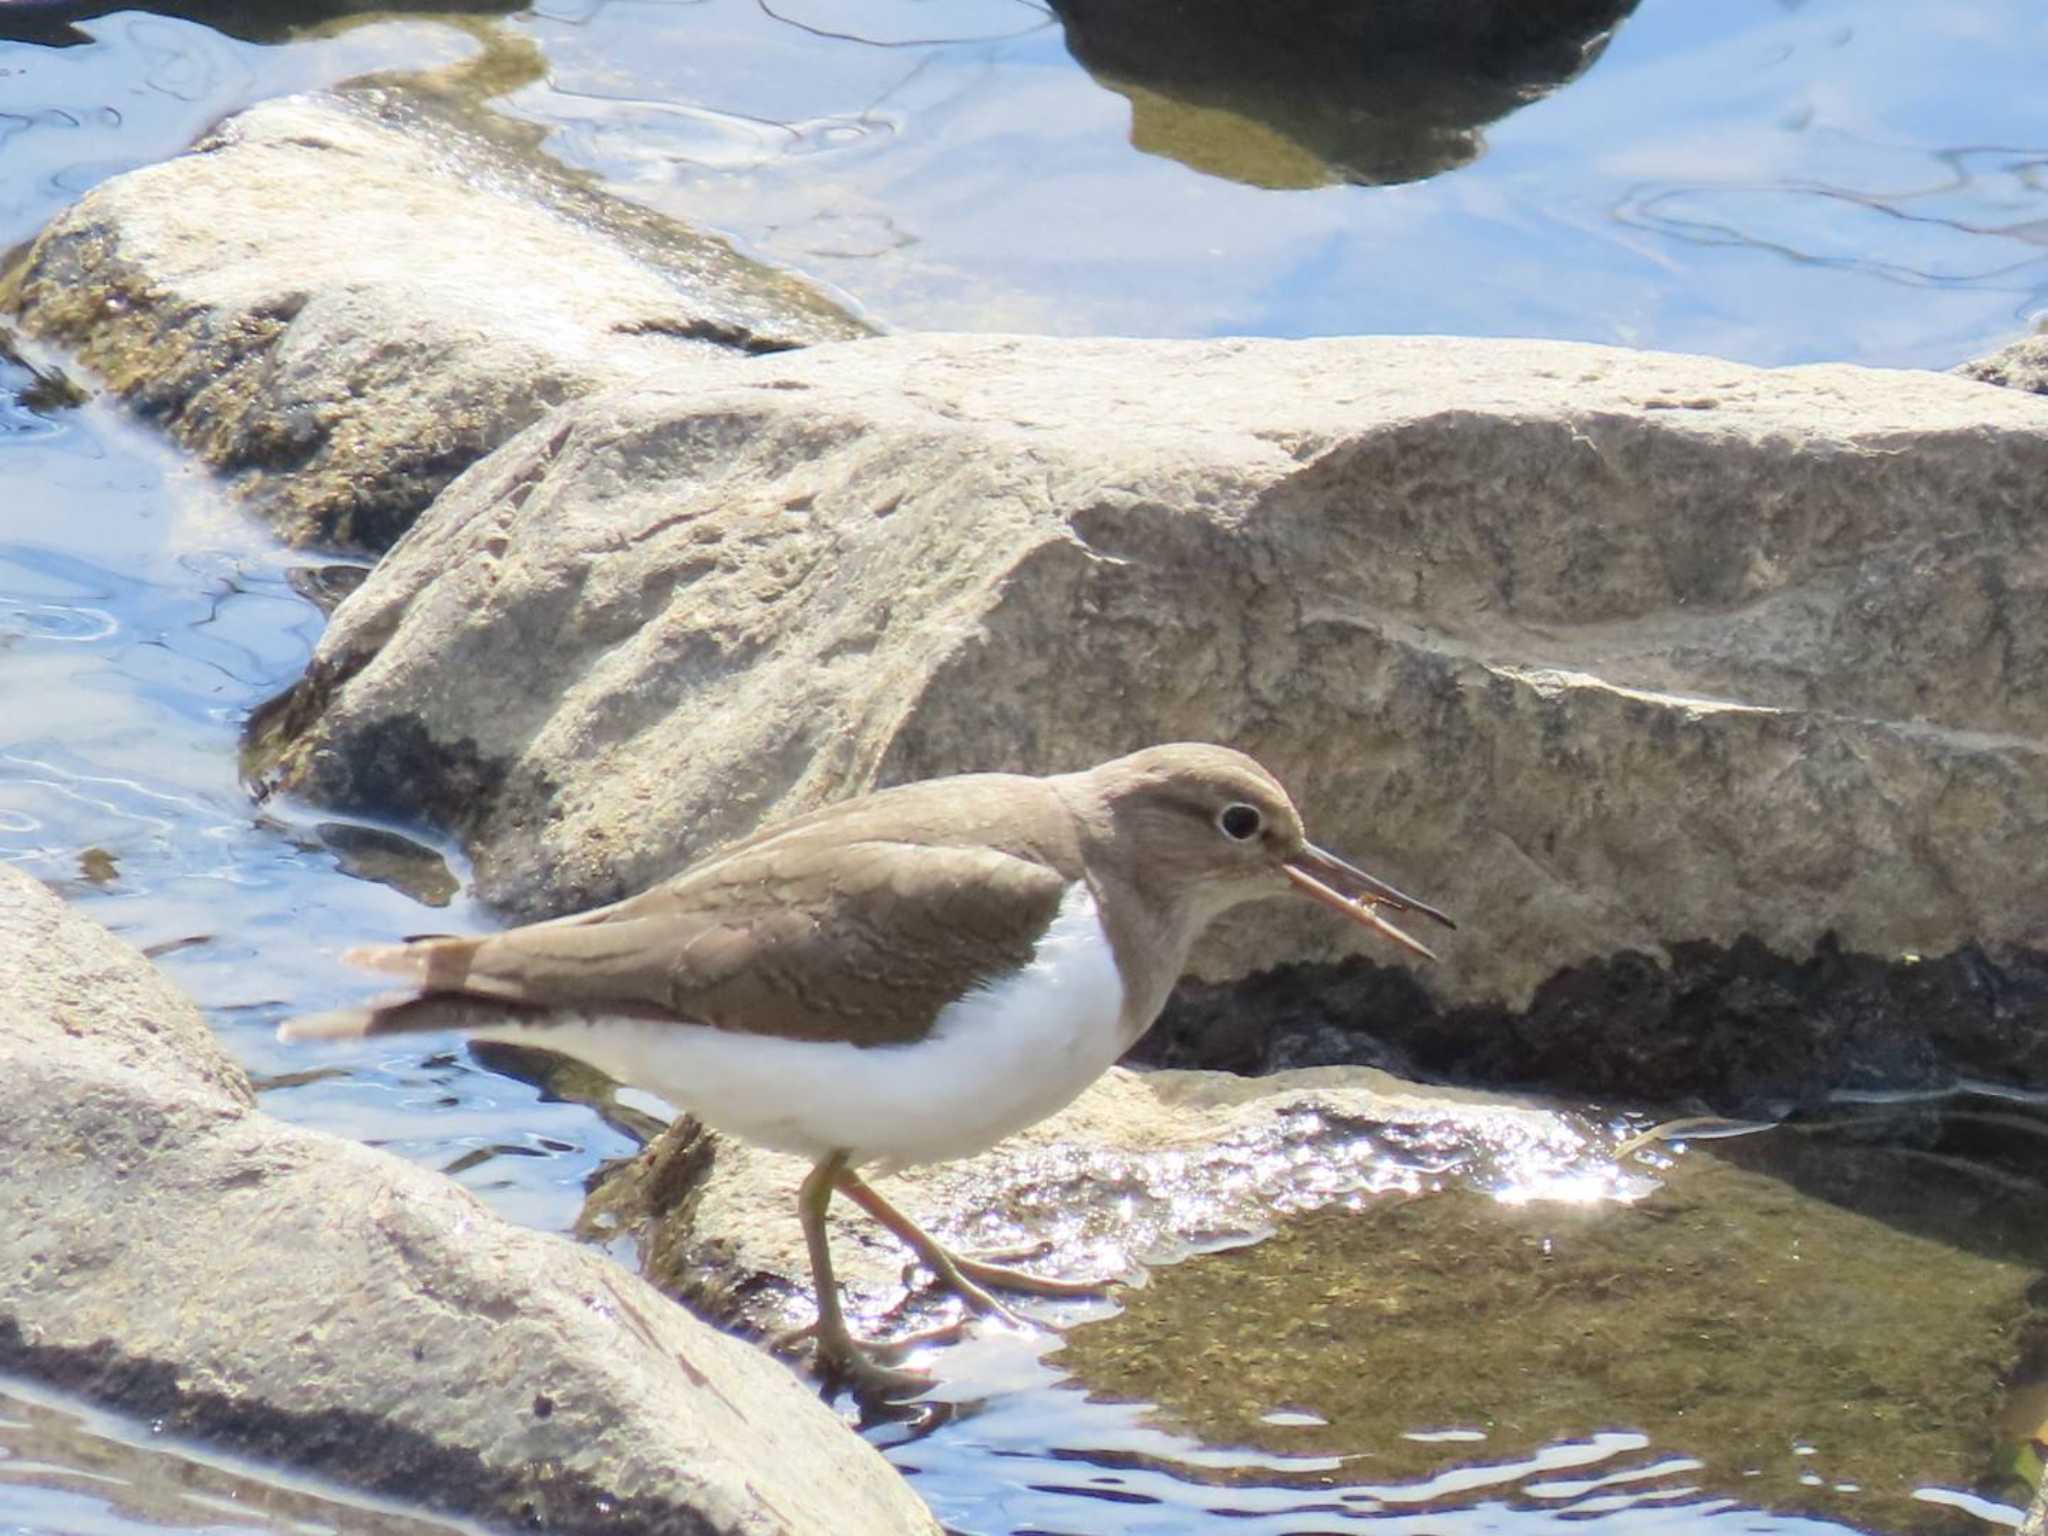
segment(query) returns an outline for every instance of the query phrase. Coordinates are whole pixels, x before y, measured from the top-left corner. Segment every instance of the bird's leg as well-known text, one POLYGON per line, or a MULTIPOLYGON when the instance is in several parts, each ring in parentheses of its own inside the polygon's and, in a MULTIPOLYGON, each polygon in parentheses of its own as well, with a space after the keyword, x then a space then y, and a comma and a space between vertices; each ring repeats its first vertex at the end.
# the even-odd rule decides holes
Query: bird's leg
POLYGON ((824 1371, 843 1375, 856 1389, 884 1397, 922 1390, 931 1384, 923 1374, 885 1367, 872 1358, 851 1335, 845 1322, 828 1246, 825 1217, 836 1181, 846 1172, 847 1153, 838 1150, 817 1163, 804 1180, 798 1195, 799 1217, 807 1245, 816 1295, 818 1319, 815 1330, 817 1360, 824 1371))
POLYGON ((953 1254, 865 1182, 851 1168, 841 1167, 836 1176, 838 1189, 907 1244, 947 1287, 956 1292, 977 1313, 997 1315, 1015 1323, 1021 1321, 984 1287, 992 1286, 1045 1297, 1076 1297, 1101 1295, 1104 1284, 1049 1278, 953 1254))

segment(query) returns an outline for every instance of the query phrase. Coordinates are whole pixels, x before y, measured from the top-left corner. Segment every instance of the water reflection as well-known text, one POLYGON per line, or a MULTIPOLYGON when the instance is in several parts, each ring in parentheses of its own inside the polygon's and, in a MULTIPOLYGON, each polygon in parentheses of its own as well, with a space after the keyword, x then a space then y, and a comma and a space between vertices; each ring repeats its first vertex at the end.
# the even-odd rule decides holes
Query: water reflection
POLYGON ((1056 1351, 1009 1338, 976 1338, 946 1358, 939 1413, 870 1432, 961 1530, 1172 1530, 1205 1513, 1257 1530, 1304 1532, 1426 1518, 1421 1530, 1540 1530, 1555 1520, 1707 1531, 1737 1519, 1744 1530, 1972 1531, 1972 1517, 2011 1526, 2027 1493, 1991 1441, 2034 1433, 2047 1361, 2040 1105, 1993 1114, 1967 1093, 1714 1142, 1712 1154, 1649 1155, 1667 1187, 1631 1206, 1481 1201, 1488 1179, 1469 1167, 1451 1192, 1290 1220, 1268 1241, 1155 1275, 1117 1317, 1076 1328, 1056 1351), (1110 1399, 1063 1402, 1056 1364, 1110 1399))
POLYGON ((1566 84, 1593 64, 1638 0, 1584 0, 1576 5, 1482 8, 1453 17, 1443 11, 1400 7, 1287 6, 1248 27, 1241 5, 1190 0, 1178 6, 1170 29, 1123 0, 1053 0, 1073 56, 1103 85, 1131 101, 1133 148, 1172 158, 1200 171, 1272 190, 1349 182, 1372 185, 1420 180, 1463 166, 1481 154, 1484 128, 1566 84))
POLYGON ((275 1470, 160 1439, 150 1431, 25 1383, 0 1381, 0 1498, 11 1533, 62 1532, 64 1536, 126 1536, 150 1530, 233 1533, 268 1529, 303 1536, 481 1536, 480 1528, 461 1522, 416 1515, 385 1502, 282 1476, 275 1470))
MULTIPOLYGON (((51 214, 112 174, 174 155, 224 116, 265 97, 328 85, 375 68, 401 63, 425 69, 467 55, 474 45, 451 27, 381 20, 338 34, 265 49, 197 23, 121 6, 68 7, 83 18, 74 28, 56 7, 0 2, 0 149, 8 172, 0 181, 0 248, 29 237, 51 214)), ((242 8, 252 14, 277 8, 253 5, 242 8)))
MULTIPOLYGON (((1700 246, 1744 247, 1798 263, 1855 272, 1910 288, 1953 287, 2018 295, 2032 301, 2048 291, 2048 218, 2039 217, 2042 167, 2048 164, 2048 151, 1980 148, 1929 152, 1930 171, 1943 171, 1922 184, 1899 187, 1840 185, 1817 182, 1769 185, 1727 182, 1633 188, 1614 211, 1617 221, 1700 246), (2012 210, 2038 214, 2013 221, 2012 210)), ((1896 149, 1843 144, 1841 174, 1896 175, 1901 157, 1896 149)))
MULTIPOLYGON (((238 732, 249 710, 299 674, 325 621, 316 597, 350 584, 349 567, 302 566, 232 507, 223 491, 103 405, 40 411, 0 389, 0 473, 9 489, 0 517, 0 856, 42 879, 159 961, 208 1012, 227 1047, 270 1085, 265 1106, 298 1122, 386 1140, 404 1155, 438 1166, 451 1160, 450 1146, 517 1144, 537 1135, 551 1165, 536 1176, 507 1178, 508 1157, 462 1175, 516 1219, 561 1231, 571 1223, 589 1170, 630 1145, 575 1105, 543 1105, 532 1088, 487 1073, 465 1056, 433 1062, 367 1048, 335 1055, 316 1072, 270 1037, 284 1014, 337 1005, 361 988, 337 957, 346 945, 434 927, 486 927, 491 920, 460 892, 461 868, 438 843, 395 829, 340 822, 290 804, 254 805, 238 777, 238 732), (419 1113, 423 1101, 454 1111, 440 1124, 419 1113)), ((34 382, 25 368, 0 362, 0 386, 34 382)))
POLYGON ((1583 7, 1575 43, 1525 55, 1545 83, 1485 59, 1455 84, 1405 57, 1361 64, 1333 45, 1314 71, 1245 40, 1229 90, 1203 74, 1218 51, 1159 37, 1121 46, 1090 11, 1061 6, 1068 30, 1036 25, 1033 11, 977 0, 863 11, 719 0, 684 6, 614 0, 564 20, 519 21, 550 59, 549 77, 500 103, 549 129, 548 147, 635 197, 736 234, 753 252, 823 276, 887 322, 914 327, 1163 335, 1405 333, 1540 335, 1663 347, 1766 362, 1838 359, 1946 366, 2005 340, 2048 296, 2031 231, 2048 216, 2048 194, 2034 160, 2048 140, 2048 97, 2033 88, 2030 61, 2048 53, 2048 17, 2025 0, 1980 0, 1945 8, 1740 0, 1711 7, 1647 0, 1607 39, 1595 6, 1583 7), (1334 179, 1381 180, 1464 166, 1408 188, 1324 185, 1334 179), (1897 304, 1895 267, 1932 277, 1911 306, 1897 304), (1283 195, 1190 172, 1189 167, 1306 190, 1283 195), (2015 146, 1994 170, 1974 146, 2015 146), (1182 84, 1156 78, 1178 59, 1182 84), (1074 68, 1071 46, 1102 78, 1074 68))

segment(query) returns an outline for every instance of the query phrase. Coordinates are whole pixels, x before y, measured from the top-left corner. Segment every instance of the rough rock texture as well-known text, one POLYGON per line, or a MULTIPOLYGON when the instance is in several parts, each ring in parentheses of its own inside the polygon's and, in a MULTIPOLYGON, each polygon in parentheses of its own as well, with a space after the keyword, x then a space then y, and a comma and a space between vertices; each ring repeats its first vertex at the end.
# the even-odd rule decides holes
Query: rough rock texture
MULTIPOLYGON (((1437 1002, 1525 1002, 1561 968, 1622 953, 1752 938, 1799 958, 1832 931, 1846 949, 1885 956, 2048 944, 2048 895, 2020 853, 2048 836, 2048 521, 2048 401, 1940 375, 1823 367, 1776 370, 1567 344, 1410 339, 1186 344, 932 337, 881 339, 752 361, 722 390, 616 392, 574 403, 469 473, 338 609, 306 679, 256 722, 256 757, 283 786, 350 809, 419 812, 462 835, 484 896, 523 916, 566 910, 637 888, 765 819, 878 784, 973 768, 1068 769, 1159 739, 1218 738, 1259 755, 1295 790, 1315 836, 1456 914, 1464 929, 1419 976, 1437 1002)), ((1370 944, 1305 902, 1271 902, 1231 918, 1197 952, 1198 973, 1216 979, 1370 944)))
POLYGON ((233 482, 288 540, 382 550, 458 472, 565 399, 658 373, 670 383, 713 373, 729 357, 864 334, 864 327, 802 282, 740 258, 720 241, 592 192, 545 160, 472 133, 391 89, 273 101, 230 119, 183 157, 106 181, 53 221, 0 275, 0 312, 17 316, 23 334, 71 350, 84 367, 233 482))
POLYGON ((1960 365, 1954 371, 1960 375, 1984 382, 2040 394, 2048 394, 2048 335, 2037 335, 2026 337, 1982 358, 1960 365))
POLYGON ((218 1443, 447 1510, 562 1532, 936 1532, 929 1515, 896 1475, 781 1366, 696 1321, 599 1254, 503 1223, 448 1180, 366 1147, 286 1126, 253 1110, 246 1082, 212 1042, 195 1011, 138 956, 20 874, 0 866, 0 1110, 9 1169, 0 1184, 0 1371, 25 1373, 218 1443))
MULTIPOLYGON (((1509 1169, 1531 1183, 1575 1169, 1589 1181, 1626 1179, 1594 1154, 1590 1129, 1550 1109, 1501 1096, 1419 1087, 1365 1067, 1285 1073, 1254 1081, 1217 1073, 1111 1071, 1067 1109, 969 1160, 910 1170, 879 1185, 886 1197, 951 1246, 970 1251, 1044 1245, 1052 1256, 1043 1272, 1102 1279, 1131 1276, 1139 1263, 1172 1261, 1228 1238, 1263 1232, 1281 1214, 1311 1210, 1385 1191, 1417 1191, 1452 1176, 1480 1181, 1509 1169)), ((580 1221, 587 1237, 634 1237, 648 1278, 706 1315, 762 1334, 777 1332, 811 1309, 808 1264, 794 1209, 805 1162, 723 1138, 683 1118, 594 1190, 580 1221)), ((896 1239, 839 1199, 830 1216, 833 1253, 852 1313, 883 1333, 927 1326, 935 1309, 958 1310, 951 1298, 912 1288, 913 1259, 896 1239)))

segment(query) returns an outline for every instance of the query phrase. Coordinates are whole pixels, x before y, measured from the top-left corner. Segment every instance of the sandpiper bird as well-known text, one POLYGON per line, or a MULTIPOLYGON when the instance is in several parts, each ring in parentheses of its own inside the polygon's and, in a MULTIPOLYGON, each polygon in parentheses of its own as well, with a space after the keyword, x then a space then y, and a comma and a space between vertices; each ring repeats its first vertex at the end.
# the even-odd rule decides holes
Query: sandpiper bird
POLYGON ((1133 1044, 1159 1014, 1199 932, 1220 913, 1247 901, 1297 891, 1427 957, 1430 951, 1377 914, 1380 907, 1450 919, 1306 840, 1301 819, 1282 786, 1250 757, 1214 744, 1158 745, 1081 772, 1045 777, 985 773, 918 782, 849 800, 762 830, 636 896, 592 911, 479 937, 433 938, 351 951, 350 961, 405 977, 413 991, 402 999, 286 1023, 287 1040, 458 1028, 477 1038, 538 1046, 579 1058, 742 1139, 811 1160, 797 1205, 815 1280, 819 1364, 876 1393, 923 1383, 878 1364, 850 1336, 834 1280, 823 1218, 836 1189, 890 1228, 977 1310, 1001 1310, 986 1285, 1054 1295, 1088 1289, 953 1255, 889 1204, 860 1175, 971 1155, 1065 1106, 1133 1044))

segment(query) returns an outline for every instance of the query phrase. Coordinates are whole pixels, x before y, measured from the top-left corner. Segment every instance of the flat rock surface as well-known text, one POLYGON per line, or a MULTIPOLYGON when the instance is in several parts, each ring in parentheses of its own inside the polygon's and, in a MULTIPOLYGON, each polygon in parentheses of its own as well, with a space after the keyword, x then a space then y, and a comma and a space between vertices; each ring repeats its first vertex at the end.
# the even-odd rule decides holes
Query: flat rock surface
MULTIPOLYGON (((415 811, 460 833, 484 896, 522 918, 569 910, 634 890, 764 821, 879 784, 977 768, 1060 771, 1162 739, 1218 738, 1258 755, 1295 791, 1313 836, 1457 915, 1464 929, 1417 978, 1436 1001, 1526 1003, 1546 977, 1590 959, 1750 937, 1797 958, 1832 931, 1846 950, 1884 956, 2048 944, 2048 895, 2016 851, 2048 836, 2048 524, 2048 401, 1943 375, 1830 366, 1778 370, 1561 343, 1405 339, 1187 343, 922 336, 864 341, 746 362, 725 387, 604 393, 569 405, 465 475, 336 613, 305 682, 257 722, 255 756, 279 785, 346 808, 415 811)), ((1329 961, 1372 942, 1305 903, 1273 902, 1232 916, 1196 952, 1199 975, 1228 979, 1283 961, 1329 961)))
POLYGON ((449 1180, 363 1146, 284 1125, 254 1110, 245 1080, 214 1044, 192 1008, 138 956, 25 877, 0 867, 0 1124, 7 1126, 8 1177, 0 1183, 0 1369, 39 1378, 198 1438, 441 1509, 562 1532, 936 1532, 929 1514, 893 1471, 781 1365, 700 1323, 598 1253, 505 1224, 449 1180))
POLYGON ((463 468, 566 399, 655 374, 675 385, 738 355, 863 334, 866 328, 812 287, 737 256, 724 242, 593 192, 542 155, 468 129, 454 116, 392 87, 270 101, 227 120, 184 156, 106 181, 60 215, 0 275, 0 312, 14 315, 23 335, 67 349, 90 373, 231 481, 288 541, 380 550, 463 468))

